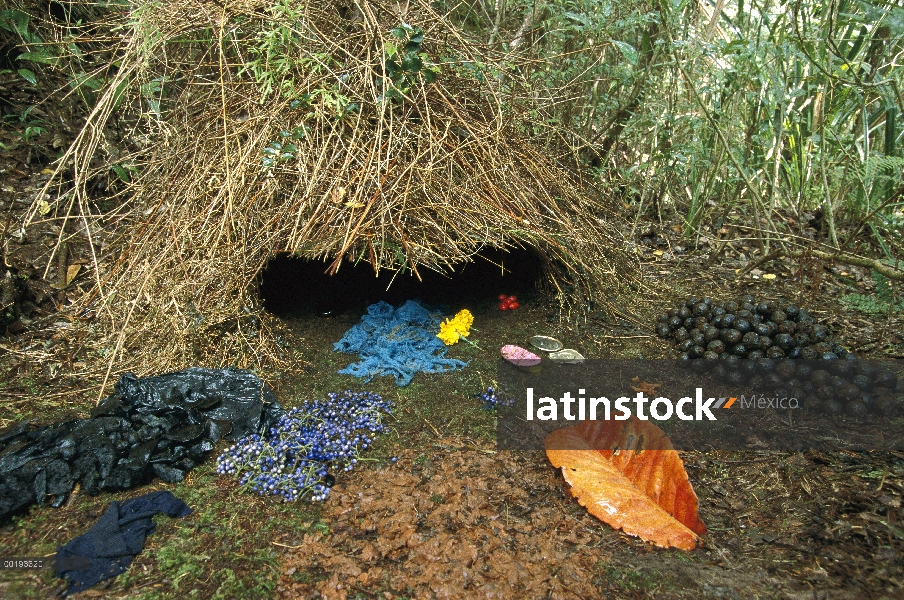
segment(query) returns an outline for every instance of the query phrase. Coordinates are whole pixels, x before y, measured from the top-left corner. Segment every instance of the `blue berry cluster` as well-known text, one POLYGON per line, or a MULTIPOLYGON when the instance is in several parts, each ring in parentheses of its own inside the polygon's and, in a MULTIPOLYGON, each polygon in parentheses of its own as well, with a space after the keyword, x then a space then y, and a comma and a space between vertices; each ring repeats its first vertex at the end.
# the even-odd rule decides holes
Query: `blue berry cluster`
POLYGON ((485 409, 490 410, 495 409, 501 406, 506 407, 515 406, 514 398, 510 398, 503 395, 501 397, 493 387, 488 387, 485 392, 476 394, 473 397, 481 399, 483 401, 485 409))
POLYGON ((256 434, 243 438, 218 458, 217 474, 224 475, 242 473, 240 483, 243 488, 257 493, 282 496, 285 501, 307 498, 313 501, 324 501, 328 496, 334 479, 329 470, 351 471, 358 462, 359 453, 371 445, 376 435, 387 430, 381 421, 383 412, 390 413, 392 403, 371 392, 353 392, 349 390, 341 394, 330 392, 325 400, 309 401, 287 413, 262 437, 256 434))

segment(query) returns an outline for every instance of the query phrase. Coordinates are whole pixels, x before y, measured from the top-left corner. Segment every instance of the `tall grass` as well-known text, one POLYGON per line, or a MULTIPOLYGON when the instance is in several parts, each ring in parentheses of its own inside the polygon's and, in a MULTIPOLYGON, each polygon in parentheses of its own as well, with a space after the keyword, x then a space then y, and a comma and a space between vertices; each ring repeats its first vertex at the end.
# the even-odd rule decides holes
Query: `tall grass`
MULTIPOLYGON (((512 91, 534 99, 534 136, 544 136, 561 157, 595 169, 598 177, 625 192, 625 200, 680 213, 690 237, 699 236, 701 224, 719 224, 730 215, 742 218, 739 231, 765 245, 785 245, 809 223, 818 222, 828 247, 851 250, 868 236, 883 255, 901 254, 903 169, 901 124, 904 42, 904 9, 895 2, 734 0, 695 2, 688 0, 552 0, 547 2, 503 3, 502 34, 490 35, 490 28, 471 26, 508 57, 529 83, 521 89, 512 78, 512 91)), ((488 13, 479 23, 497 22, 499 6, 477 3, 460 14, 488 13)))

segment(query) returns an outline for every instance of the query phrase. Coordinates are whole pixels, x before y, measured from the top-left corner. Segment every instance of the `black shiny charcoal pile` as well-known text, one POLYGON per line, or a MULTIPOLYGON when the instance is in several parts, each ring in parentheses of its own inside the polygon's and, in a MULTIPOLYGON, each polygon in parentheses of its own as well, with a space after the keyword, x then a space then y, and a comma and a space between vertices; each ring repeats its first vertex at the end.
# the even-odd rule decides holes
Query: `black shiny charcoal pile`
POLYGON ((806 309, 793 304, 781 304, 758 300, 748 295, 733 301, 715 302, 708 298, 689 297, 683 304, 658 317, 657 334, 674 342, 679 352, 678 358, 699 370, 710 372, 719 379, 770 398, 793 398, 808 409, 818 409, 830 415, 846 414, 863 418, 871 414, 893 416, 901 414, 904 391, 904 378, 900 378, 891 364, 857 359, 843 347, 830 339, 827 327, 814 321, 806 309))
POLYGON ((681 353, 679 357, 683 359, 703 358, 716 359, 727 359, 731 357, 752 359, 769 358, 777 360, 783 358, 832 359, 845 357, 848 353, 844 348, 829 339, 827 328, 813 320, 808 311, 793 304, 778 305, 772 302, 759 301, 748 295, 733 301, 714 303, 710 298, 689 297, 682 306, 658 317, 657 334, 661 337, 673 340, 681 353))
POLYGON ((184 371, 140 379, 127 372, 116 383, 115 391, 92 410, 92 417, 35 428, 25 421, 0 432, 0 522, 34 503, 61 506, 77 482, 87 494, 132 488, 156 476, 167 482, 181 481, 186 472, 202 462, 221 438, 235 440, 252 433, 259 433, 275 424, 284 413, 269 387, 249 371, 229 368, 216 370, 193 368, 184 371))

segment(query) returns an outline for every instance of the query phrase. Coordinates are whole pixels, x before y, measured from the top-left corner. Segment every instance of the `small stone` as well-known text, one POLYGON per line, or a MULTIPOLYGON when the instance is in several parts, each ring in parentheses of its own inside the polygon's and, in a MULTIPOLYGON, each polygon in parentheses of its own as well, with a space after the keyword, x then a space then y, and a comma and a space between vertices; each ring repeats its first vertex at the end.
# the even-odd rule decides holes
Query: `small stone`
POLYGON ((900 497, 887 495, 883 495, 879 497, 879 502, 888 507, 896 508, 900 508, 901 504, 901 500, 900 497))

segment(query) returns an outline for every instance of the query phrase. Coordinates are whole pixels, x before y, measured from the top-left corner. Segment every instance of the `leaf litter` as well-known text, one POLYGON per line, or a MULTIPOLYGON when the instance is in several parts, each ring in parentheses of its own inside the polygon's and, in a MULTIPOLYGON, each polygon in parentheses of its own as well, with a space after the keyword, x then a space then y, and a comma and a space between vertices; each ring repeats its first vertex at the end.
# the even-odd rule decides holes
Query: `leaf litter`
POLYGON ((474 597, 491 598, 532 597, 546 589, 555 597, 594 597, 598 591, 589 575, 606 556, 599 526, 574 516, 571 505, 554 482, 555 471, 530 465, 545 462, 541 453, 481 452, 470 450, 451 450, 433 453, 426 462, 417 450, 405 450, 395 465, 359 476, 346 487, 334 489, 334 501, 326 507, 325 517, 331 523, 329 536, 309 532, 285 558, 277 591, 285 598, 320 596, 327 599, 345 599, 348 594, 383 592, 384 597, 404 596, 446 598, 474 597), (317 581, 298 580, 297 573, 319 573, 317 581))
POLYGON ((900 597, 901 553, 889 518, 902 493, 901 470, 894 456, 851 456, 820 453, 744 452, 679 453, 698 488, 702 518, 711 526, 703 547, 689 552, 665 550, 618 532, 593 517, 571 497, 558 470, 550 466, 543 452, 495 452, 492 444, 473 440, 440 438, 433 448, 400 450, 397 464, 364 468, 338 482, 320 517, 327 526, 302 535, 277 537, 273 544, 283 552, 276 598, 599 598, 821 598, 900 597), (888 473, 883 492, 888 516, 871 501, 883 473, 888 473), (828 462, 859 476, 834 472, 828 462), (880 472, 867 470, 883 462, 889 466, 880 472))

